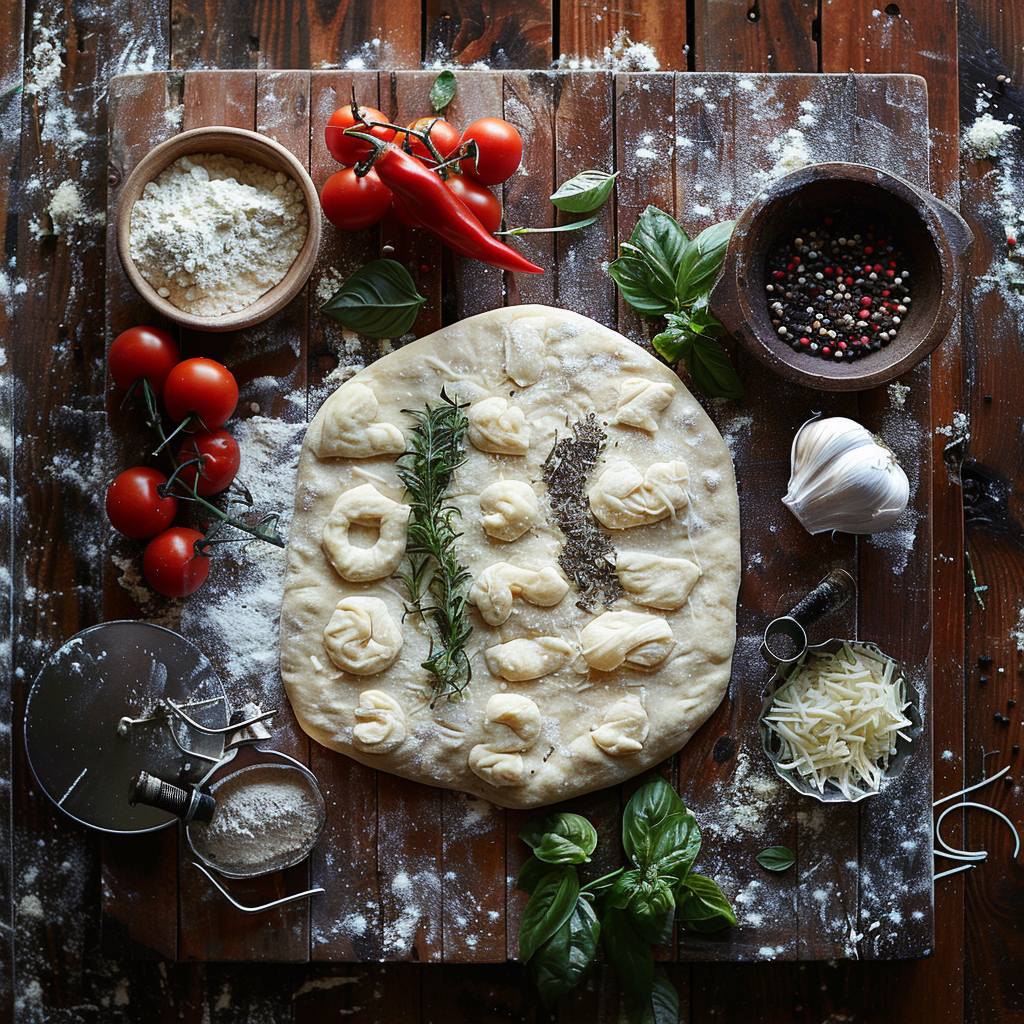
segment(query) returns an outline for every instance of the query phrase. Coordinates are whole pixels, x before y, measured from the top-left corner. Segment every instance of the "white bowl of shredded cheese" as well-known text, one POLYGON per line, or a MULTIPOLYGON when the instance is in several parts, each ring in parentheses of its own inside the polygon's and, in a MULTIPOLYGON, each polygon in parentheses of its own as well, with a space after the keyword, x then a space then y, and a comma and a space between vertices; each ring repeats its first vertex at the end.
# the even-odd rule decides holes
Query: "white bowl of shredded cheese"
POLYGON ((226 127, 210 127, 184 132, 155 147, 138 163, 122 187, 117 214, 117 242, 119 255, 128 277, 147 302, 169 319, 189 328, 210 331, 237 330, 261 322, 291 301, 306 283, 319 247, 321 220, 318 194, 303 164, 283 146, 256 132, 226 127))
POLYGON ((898 777, 922 727, 917 695, 907 682, 903 668, 874 645, 855 641, 834 640, 811 648, 794 666, 781 667, 765 692, 760 722, 761 741, 778 774, 799 792, 825 802, 856 802, 881 791, 885 780, 898 777))

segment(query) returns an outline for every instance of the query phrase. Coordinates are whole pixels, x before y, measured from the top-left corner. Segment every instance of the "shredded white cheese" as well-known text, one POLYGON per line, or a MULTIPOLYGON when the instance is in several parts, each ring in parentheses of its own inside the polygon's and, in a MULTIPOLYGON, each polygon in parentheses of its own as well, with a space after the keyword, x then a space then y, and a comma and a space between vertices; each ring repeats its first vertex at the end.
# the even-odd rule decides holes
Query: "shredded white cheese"
POLYGON ((905 696, 904 681, 894 662, 846 645, 835 655, 811 655, 776 692, 771 708, 764 721, 780 741, 779 768, 795 772, 822 792, 830 782, 849 799, 877 790, 899 737, 910 740, 905 730, 913 725, 904 713, 909 704, 905 696))

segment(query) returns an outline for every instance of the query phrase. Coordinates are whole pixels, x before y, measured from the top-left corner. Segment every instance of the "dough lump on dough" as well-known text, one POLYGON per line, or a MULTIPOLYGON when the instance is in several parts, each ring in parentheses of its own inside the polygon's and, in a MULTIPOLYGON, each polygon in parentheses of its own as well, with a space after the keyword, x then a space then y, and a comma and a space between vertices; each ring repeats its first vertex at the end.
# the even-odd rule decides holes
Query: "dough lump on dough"
POLYGON ((395 424, 377 421, 379 405, 376 395, 369 386, 359 381, 353 380, 344 385, 328 400, 315 453, 322 458, 332 457, 365 458, 381 455, 402 453, 405 449, 405 441, 403 433, 395 424))
POLYGON ((359 676, 376 674, 389 667, 397 658, 403 643, 401 630, 392 617, 384 601, 376 597, 357 595, 343 598, 339 601, 324 631, 324 644, 331 661, 342 670, 359 676))
POLYGON ((664 618, 639 611, 624 610, 604 612, 585 626, 581 633, 583 657, 590 666, 600 671, 613 671, 626 662, 637 667, 650 668, 662 663, 673 650, 675 643, 670 625, 664 618))
POLYGON ((487 623, 495 626, 504 623, 511 615, 514 598, 519 597, 531 604, 542 607, 551 607, 558 604, 569 590, 569 584, 555 567, 547 566, 540 570, 527 569, 502 561, 490 565, 477 577, 469 591, 469 599, 477 608, 487 623))
POLYGON ((483 515, 481 520, 484 531, 493 538, 508 542, 515 541, 528 531, 537 519, 539 512, 538 498, 530 484, 520 480, 500 480, 484 488, 479 497, 480 508, 483 515))
POLYGON ((689 480, 688 466, 681 460, 653 464, 643 474, 629 461, 619 460, 607 467, 589 492, 591 507, 596 518, 606 527, 619 530, 653 523, 677 514, 688 505, 687 487, 689 480))
POLYGON ((468 422, 467 435, 472 445, 482 451, 495 454, 524 455, 528 450, 532 429, 522 408, 511 404, 504 397, 494 396, 472 403, 466 413, 468 422))
POLYGON ((400 564, 406 548, 407 525, 411 512, 410 506, 393 500, 380 492, 371 484, 367 483, 343 492, 336 501, 324 527, 322 535, 322 545, 324 553, 342 578, 351 582, 364 582, 380 579, 392 574, 400 564), (354 524, 379 528, 376 542, 371 547, 361 547, 352 543, 348 533, 354 524))

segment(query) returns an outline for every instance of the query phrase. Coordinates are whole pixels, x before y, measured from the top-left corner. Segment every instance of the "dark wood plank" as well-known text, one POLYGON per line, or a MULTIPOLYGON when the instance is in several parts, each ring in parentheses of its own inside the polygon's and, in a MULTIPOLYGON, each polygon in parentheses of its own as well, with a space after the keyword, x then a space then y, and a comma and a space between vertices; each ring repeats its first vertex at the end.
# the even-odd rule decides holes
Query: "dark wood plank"
POLYGON ((424 0, 424 11, 426 31, 424 41, 424 61, 454 61, 466 68, 481 62, 488 67, 500 69, 529 68, 547 68, 552 62, 552 12, 554 0, 516 0, 512 2, 497 0, 483 0, 479 4, 456 0, 424 0))
POLYGON ((820 71, 818 48, 815 38, 819 4, 813 0, 750 0, 747 2, 699 2, 695 4, 693 53, 695 69, 701 71, 734 71, 784 73, 820 71))
MULTIPOLYGON (((7 70, 7 87, 15 90, 0 98, 0 161, 11 170, 0 185, 0 218, 5 225, 12 222, 14 210, 12 189, 19 180, 20 158, 21 94, 24 72, 24 3, 7 4, 0 16, 0 65, 7 70)), ((0 301, 0 338, 4 339, 0 375, 0 488, 6 497, 14 494, 14 410, 16 382, 6 344, 20 303, 7 268, 17 266, 18 233, 5 231, 3 250, 4 295, 0 301)), ((15 582, 9 559, 0 574, 0 618, 6 625, 0 632, 0 769, 5 779, 13 778, 15 730, 13 717, 14 661, 13 639, 10 628, 15 602, 15 582)), ((0 961, 4 966, 0 976, 0 1017, 13 1017, 15 993, 15 935, 13 927, 5 927, 0 934, 0 961)), ((15 863, 13 837, 0 852, 0 906, 14 907, 15 863)), ((0 545, 5 552, 11 552, 15 533, 15 503, 6 499, 0 507, 0 545)), ((8 784, 0 787, 0 821, 13 822, 13 795, 8 784)))
POLYGON ((610 65, 627 70, 686 71, 688 66, 689 45, 686 12, 674 5, 645 3, 641 0, 626 0, 616 4, 602 5, 599 11, 585 2, 561 3, 557 54, 563 67, 571 61, 589 59, 599 67, 610 65), (628 53, 631 44, 639 44, 651 51, 628 53), (657 62, 657 68, 650 66, 652 53, 657 62))
MULTIPOLYGON (((1012 438, 1021 425, 1019 390, 1022 337, 1019 294, 990 283, 1007 271, 1005 196, 1019 194, 1022 143, 1010 135, 998 156, 988 161, 965 153, 962 165, 963 212, 976 232, 972 270, 977 282, 966 298, 964 339, 970 436, 962 469, 967 547, 977 584, 988 588, 974 596, 972 579, 967 579, 967 643, 962 668, 968 742, 942 795, 958 787, 961 763, 972 784, 1008 765, 1014 783, 997 782, 967 797, 991 805, 1019 823, 1021 706, 1020 581, 1024 566, 1020 529, 1021 509, 1016 480, 1021 479, 1020 448, 1012 438), (995 721, 1002 714, 1011 721, 995 721)), ((965 969, 964 1002, 977 1019, 1011 1019, 1022 1012, 1022 1002, 1007 973, 1024 955, 1024 941, 1019 924, 1024 890, 1011 882, 1012 835, 995 816, 971 810, 961 828, 954 814, 944 821, 943 834, 954 846, 991 851, 988 860, 975 871, 936 882, 936 898, 941 901, 952 881, 950 896, 965 894, 965 969)), ((1024 12, 974 0, 960 4, 960 118, 965 129, 983 112, 1012 124, 1024 116, 1024 98, 1020 86, 1024 12), (1001 73, 1012 77, 1005 89, 995 83, 1001 73)), ((1013 263, 1012 278, 1024 278, 1013 263)), ((936 860, 945 869, 953 862, 936 860)))
MULTIPOLYGON (((554 136, 556 76, 550 72, 509 71, 504 75, 504 118, 516 127, 523 139, 523 160, 519 169, 503 186, 506 227, 549 227, 555 224, 555 209, 548 199, 554 188, 555 158, 554 136)), ((507 304, 540 302, 553 305, 556 285, 555 275, 547 268, 555 266, 555 236, 547 233, 512 236, 510 244, 537 265, 546 268, 546 273, 507 275, 507 304)))

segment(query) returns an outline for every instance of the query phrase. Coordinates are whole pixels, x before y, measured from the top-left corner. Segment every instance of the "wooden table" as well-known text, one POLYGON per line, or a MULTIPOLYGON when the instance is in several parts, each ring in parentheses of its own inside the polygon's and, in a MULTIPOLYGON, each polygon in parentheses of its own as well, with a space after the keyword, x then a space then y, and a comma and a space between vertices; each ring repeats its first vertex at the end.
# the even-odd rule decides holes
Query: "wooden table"
MULTIPOLYGON (((13 784, 3 796, 14 824, 3 886, 12 904, 14 929, 1 932, 4 1002, 17 1020, 96 1017, 114 1020, 211 1019, 499 1020, 543 1017, 524 989, 521 969, 501 962, 513 948, 504 932, 488 944, 485 965, 348 964, 345 959, 377 959, 380 948, 319 944, 314 963, 232 965, 147 963, 144 952, 209 959, 208 941, 221 941, 222 915, 206 914, 182 949, 174 904, 148 886, 154 869, 177 879, 176 853, 154 836, 143 856, 77 827, 44 800, 29 776, 21 745, 21 717, 29 686, 47 652, 73 632, 98 620, 140 613, 121 588, 97 494, 134 438, 106 396, 103 355, 112 332, 145 319, 144 307, 119 283, 100 222, 81 222, 59 236, 37 238, 53 189, 73 177, 97 212, 124 168, 107 168, 107 127, 120 122, 106 81, 114 72, 195 66, 316 68, 322 61, 413 68, 441 42, 464 64, 483 59, 492 68, 543 69, 560 53, 598 54, 621 25, 654 48, 667 72, 916 72, 927 80, 932 190, 973 218, 980 240, 973 269, 981 278, 1001 241, 990 162, 958 159, 957 54, 963 67, 963 122, 971 123, 987 88, 994 116, 1019 115, 1021 18, 981 1, 953 6, 910 2, 880 10, 858 3, 696 4, 688 23, 666 7, 595 11, 583 5, 452 8, 370 4, 354 9, 299 5, 225 15, 197 3, 175 3, 169 26, 151 6, 124 1, 87 14, 14 6, 0 28, 1 67, 24 68, 29 91, 2 94, 0 146, 20 188, 4 194, 8 220, 4 323, 3 402, 15 444, 0 447, 8 501, 0 529, 11 553, 11 585, 1 593, 12 622, 9 729, 0 739, 13 784), (64 69, 55 68, 45 44, 67 28, 64 69), (125 427, 122 451, 108 441, 125 427), (1012 79, 1000 94, 996 75, 1012 79)), ((1021 561, 1012 484, 1019 479, 1019 333, 997 290, 978 287, 967 295, 963 339, 954 334, 911 382, 912 419, 920 424, 922 508, 930 508, 931 552, 916 546, 904 573, 860 611, 860 630, 916 620, 906 596, 931 604, 930 628, 901 640, 932 669, 934 786, 942 795, 1015 761, 1008 747, 1019 739, 1017 643, 1021 561), (978 657, 993 658, 982 688, 978 657), (965 591, 965 549, 975 576, 965 591)), ((669 966, 692 1020, 1012 1021, 1021 1015, 1021 878, 1004 825, 987 815, 971 814, 963 843, 992 852, 980 870, 936 883, 934 956, 902 962, 813 961, 834 935, 826 928, 783 951, 806 962, 669 966)), ((292 346, 288 330, 268 332, 256 360, 228 339, 222 352, 251 386, 246 397, 277 417, 298 416, 258 382, 267 374, 313 387, 334 364, 323 331, 310 315, 306 350, 292 346)), ((175 81, 187 118, 237 118, 268 89, 295 102, 267 133, 295 132, 295 117, 318 115, 312 84, 303 104, 302 76, 239 76, 241 100, 225 92, 203 99, 175 81)), ((817 579, 820 555, 787 524, 776 559, 796 541, 796 562, 769 564, 745 585, 741 612, 748 625, 817 579)), ((678 99, 700 79, 665 75, 639 90, 628 76, 567 100, 590 113, 619 100, 618 117, 681 111, 678 99)), ((685 218, 675 181, 623 174, 619 193, 620 228, 658 195, 685 218)), ((254 945, 224 955, 306 961, 309 931, 290 920, 278 937, 255 930, 254 945)), ((558 1008, 559 1020, 614 1020, 614 982, 602 969, 581 998, 558 1008)), ((479 73, 530 110, 550 110, 551 75, 479 73)), ((480 854, 498 863, 514 845, 456 849, 428 817, 434 805, 426 800, 426 832, 405 835, 459 864, 480 854)), ((625 332, 642 337, 605 282, 593 293, 543 295, 590 314, 605 308, 625 332)), ((471 313, 471 291, 452 266, 455 299, 442 295, 436 275, 418 334, 455 310, 471 313)), ((695 756, 714 771, 716 740, 732 733, 731 702, 718 713, 695 756)), ((749 413, 758 424, 772 402, 772 382, 747 365, 749 413)), ((427 929, 401 951, 408 959, 444 959, 445 942, 427 929)), ((1020 822, 1019 788, 998 783, 983 797, 1020 822)), ((505 205, 525 221, 542 215, 528 190, 511 186, 505 205)), ((166 94, 139 114, 144 131, 166 131, 166 94)), ((350 874, 346 883, 369 890, 389 879, 386 865, 350 874)), ((407 75, 408 93, 380 98, 404 108, 433 76, 407 75)), ((356 841, 365 785, 341 821, 356 841)), ((887 396, 861 396, 859 415, 883 417, 887 396)), ((543 171, 560 181, 576 154, 558 149, 560 164, 543 171)), ((780 432, 800 422, 799 404, 789 403, 780 432)), ((438 796, 445 821, 466 807, 438 796)), ((482 907, 506 898, 501 884, 481 897, 482 907)), ((863 575, 877 552, 862 544, 859 569, 863 575)), ((920 179, 923 151, 903 171, 920 179)), ((766 130, 752 120, 744 145, 766 130)), ((563 242, 536 235, 555 255, 563 242)))

